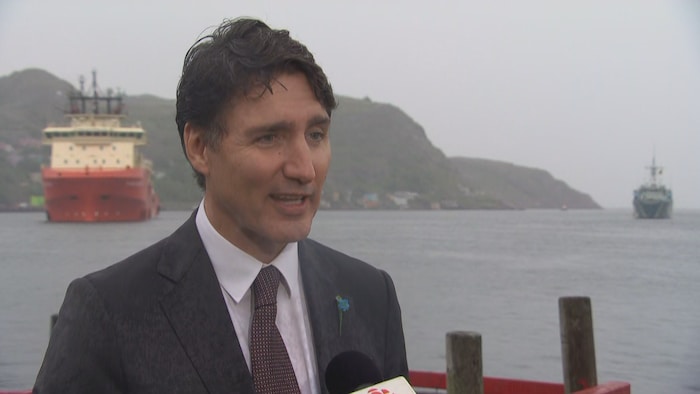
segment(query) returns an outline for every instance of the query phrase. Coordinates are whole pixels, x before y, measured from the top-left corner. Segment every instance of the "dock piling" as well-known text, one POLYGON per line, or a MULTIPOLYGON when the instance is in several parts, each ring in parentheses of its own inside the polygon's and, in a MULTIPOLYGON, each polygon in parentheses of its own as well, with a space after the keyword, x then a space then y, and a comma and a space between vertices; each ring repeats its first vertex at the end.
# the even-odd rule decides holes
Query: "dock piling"
POLYGON ((560 297, 559 302, 559 310, 561 345, 562 361, 565 393, 569 394, 581 390, 594 387, 598 384, 597 377, 591 302, 590 297, 560 297))
POLYGON ((447 394, 484 394, 483 379, 482 346, 481 334, 475 332, 463 331, 447 332, 446 339, 447 388, 447 394))

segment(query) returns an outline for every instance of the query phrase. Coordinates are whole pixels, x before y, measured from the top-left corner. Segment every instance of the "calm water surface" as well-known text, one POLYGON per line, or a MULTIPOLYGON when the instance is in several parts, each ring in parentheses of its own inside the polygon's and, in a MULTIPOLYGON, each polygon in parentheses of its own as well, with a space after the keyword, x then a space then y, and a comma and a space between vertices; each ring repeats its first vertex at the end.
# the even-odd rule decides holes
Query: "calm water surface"
MULTIPOLYGON (((319 212, 311 237, 387 270, 393 276, 402 306, 410 368, 440 371, 445 369, 445 333, 456 330, 479 331, 483 337, 484 375, 534 380, 562 382, 557 298, 564 296, 589 296, 592 300, 599 382, 618 380, 631 382, 634 394, 677 393, 700 393, 700 211, 677 211, 671 221, 635 221, 628 210, 597 211, 551 211, 319 212)), ((47 224, 42 213, 0 214, 0 389, 30 388, 47 345, 50 315, 58 311, 69 280, 113 263, 171 233, 190 213, 186 212, 165 212, 151 222, 118 224, 47 224)))

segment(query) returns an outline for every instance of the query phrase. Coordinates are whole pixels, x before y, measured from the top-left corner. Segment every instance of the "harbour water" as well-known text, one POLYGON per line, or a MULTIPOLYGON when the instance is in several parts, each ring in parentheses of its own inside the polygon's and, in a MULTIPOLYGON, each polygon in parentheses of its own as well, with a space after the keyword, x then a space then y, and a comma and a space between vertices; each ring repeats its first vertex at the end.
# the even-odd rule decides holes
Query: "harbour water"
MULTIPOLYGON (((321 211, 317 216, 311 237, 387 270, 394 279, 401 302, 410 368, 437 371, 445 370, 445 333, 456 330, 478 331, 482 336, 485 376, 562 382, 558 312, 559 296, 589 296, 592 302, 599 382, 618 380, 631 382, 633 394, 700 393, 700 211, 675 211, 672 220, 635 220, 630 210, 570 211, 321 211)), ((113 263, 171 233, 190 212, 163 212, 156 220, 140 223, 65 224, 46 222, 42 213, 0 213, 0 389, 30 389, 48 341, 50 315, 58 311, 69 280, 113 263)))

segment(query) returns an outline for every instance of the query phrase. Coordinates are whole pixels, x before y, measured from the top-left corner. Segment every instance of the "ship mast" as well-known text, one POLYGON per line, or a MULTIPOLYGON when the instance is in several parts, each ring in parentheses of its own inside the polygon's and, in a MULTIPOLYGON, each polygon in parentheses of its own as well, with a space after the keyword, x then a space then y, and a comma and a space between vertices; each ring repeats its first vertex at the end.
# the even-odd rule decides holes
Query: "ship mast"
POLYGON ((92 78, 93 100, 93 114, 99 114, 99 101, 100 99, 98 95, 98 91, 96 79, 96 70, 92 70, 92 78))
POLYGON ((106 115, 121 115, 123 108, 122 102, 123 98, 118 90, 116 96, 112 96, 112 90, 108 89, 106 97, 100 96, 99 92, 99 88, 97 84, 96 70, 92 70, 92 95, 85 91, 85 78, 81 75, 79 79, 80 85, 80 90, 70 95, 70 106, 69 113, 73 115, 87 114, 86 105, 88 101, 92 101, 92 115, 99 115, 102 111, 106 115), (101 102, 104 105, 101 111, 101 102), (115 104, 113 108, 113 101, 115 104))
POLYGON ((657 174, 661 174, 663 167, 657 166, 655 162, 655 153, 652 159, 652 165, 647 167, 650 171, 650 177, 651 185, 657 185, 657 174))

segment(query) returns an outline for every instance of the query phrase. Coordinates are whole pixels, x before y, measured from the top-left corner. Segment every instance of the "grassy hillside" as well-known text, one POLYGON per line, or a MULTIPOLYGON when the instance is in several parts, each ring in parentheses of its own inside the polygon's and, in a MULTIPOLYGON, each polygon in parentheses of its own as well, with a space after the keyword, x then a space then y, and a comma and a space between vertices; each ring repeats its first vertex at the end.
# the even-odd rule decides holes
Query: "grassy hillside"
POLYGON ((572 189, 565 182, 555 179, 546 171, 539 169, 517 166, 510 163, 481 159, 458 157, 449 159, 460 174, 464 186, 473 194, 486 194, 494 197, 511 207, 521 209, 557 209, 563 207, 583 209, 601 208, 590 196, 572 189))
POLYGON ((65 104, 65 94, 73 89, 70 84, 57 78, 45 71, 37 69, 29 69, 14 73, 6 77, 0 77, 0 137, 4 141, 10 141, 17 144, 18 139, 29 136, 40 139, 40 132, 48 123, 60 120, 63 116, 63 111, 65 104))
POLYGON ((422 128, 399 109, 391 105, 340 97, 338 110, 334 113, 331 134, 333 160, 328 183, 328 190, 341 190, 351 186, 357 191, 389 193, 395 191, 412 191, 417 192, 431 199, 455 199, 460 196, 457 173, 452 169, 444 154, 429 142, 422 128))

